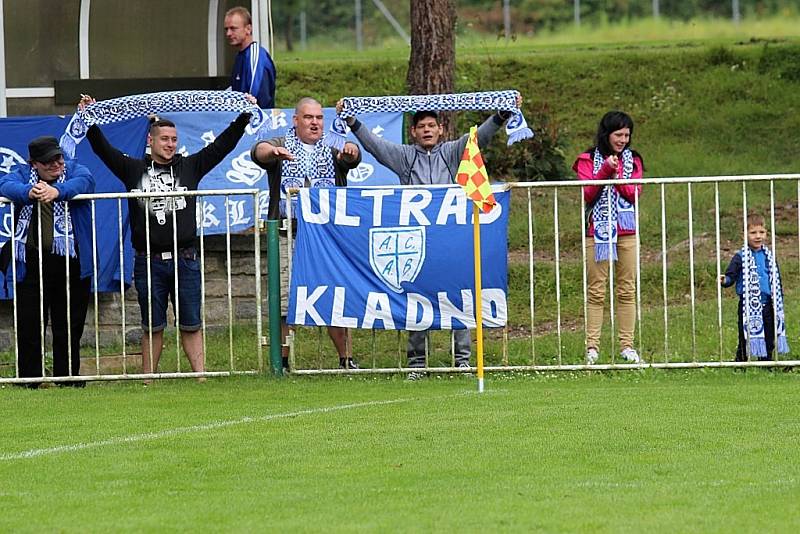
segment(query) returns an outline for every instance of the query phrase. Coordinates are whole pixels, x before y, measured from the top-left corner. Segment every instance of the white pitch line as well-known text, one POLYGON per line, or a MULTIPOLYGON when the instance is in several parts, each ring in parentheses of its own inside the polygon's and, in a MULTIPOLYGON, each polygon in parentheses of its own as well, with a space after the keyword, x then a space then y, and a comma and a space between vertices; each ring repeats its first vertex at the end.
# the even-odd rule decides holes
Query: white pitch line
POLYGON ((278 419, 325 413, 358 408, 402 403, 420 400, 413 398, 379 401, 373 401, 310 409, 278 414, 274 414, 257 417, 244 417, 232 420, 215 422, 154 432, 113 438, 92 442, 29 450, 16 453, 7 453, 0 455, 0 461, 19 460, 102 447, 154 440, 172 436, 212 430, 250 423, 266 422, 278 419))

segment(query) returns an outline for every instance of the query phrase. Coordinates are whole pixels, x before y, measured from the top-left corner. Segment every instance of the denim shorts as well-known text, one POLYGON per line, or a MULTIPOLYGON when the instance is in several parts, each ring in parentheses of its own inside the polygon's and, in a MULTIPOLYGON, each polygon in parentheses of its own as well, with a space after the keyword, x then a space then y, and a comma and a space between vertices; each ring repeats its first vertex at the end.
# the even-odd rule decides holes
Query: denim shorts
MULTIPOLYGON (((196 331, 201 329, 201 288, 200 263, 195 254, 187 254, 182 250, 178 258, 178 273, 179 329, 185 331, 196 331)), ((175 259, 164 260, 154 255, 150 261, 151 270, 150 275, 152 283, 152 319, 154 332, 162 331, 168 322, 166 314, 168 297, 175 311, 175 259)), ((142 328, 147 331, 150 323, 148 309, 147 257, 137 254, 134 263, 134 278, 142 319, 142 328)))

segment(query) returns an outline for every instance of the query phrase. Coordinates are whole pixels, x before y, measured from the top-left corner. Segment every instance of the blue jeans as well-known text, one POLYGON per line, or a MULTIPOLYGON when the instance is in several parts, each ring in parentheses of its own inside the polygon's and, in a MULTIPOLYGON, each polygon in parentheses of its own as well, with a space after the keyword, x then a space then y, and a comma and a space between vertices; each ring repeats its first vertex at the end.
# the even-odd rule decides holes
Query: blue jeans
MULTIPOLYGON (((201 306, 201 287, 200 264, 194 253, 179 250, 178 265, 178 302, 179 328, 183 331, 199 331, 202 325, 200 310, 201 306)), ((175 311, 175 259, 164 260, 154 254, 150 261, 152 289, 152 320, 154 332, 162 331, 167 325, 166 313, 168 297, 175 311)), ((142 328, 148 332, 150 323, 148 299, 147 260, 146 256, 136 255, 134 263, 134 278, 142 319, 142 328)))

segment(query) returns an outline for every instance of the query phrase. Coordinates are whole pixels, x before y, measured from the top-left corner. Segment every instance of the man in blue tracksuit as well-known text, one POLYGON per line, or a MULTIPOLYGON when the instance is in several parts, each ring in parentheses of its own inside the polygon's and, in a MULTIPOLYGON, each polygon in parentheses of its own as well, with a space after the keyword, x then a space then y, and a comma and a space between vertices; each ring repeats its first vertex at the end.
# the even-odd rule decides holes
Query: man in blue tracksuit
POLYGON ((252 38, 252 22, 250 12, 245 7, 235 7, 227 11, 224 21, 225 36, 229 44, 238 50, 231 77, 231 89, 253 95, 257 100, 259 107, 263 109, 271 109, 275 107, 276 70, 270 54, 252 38))
MULTIPOLYGON (((29 165, 23 165, 0 181, 0 194, 14 202, 17 220, 14 240, 16 259, 17 340, 19 351, 19 377, 43 377, 42 343, 39 317, 43 317, 45 330, 50 318, 53 341, 53 376, 78 376, 80 367, 80 343, 88 307, 93 260, 91 207, 89 201, 70 201, 76 195, 94 193, 95 183, 88 169, 74 160, 66 161, 56 138, 42 135, 29 143, 29 165), (40 256, 42 269, 40 277, 39 266, 40 256), (66 310, 69 301, 69 318, 66 310), (44 307, 40 313, 40 301, 44 307)), ((12 281, 13 269, 6 265, 6 282, 12 281)), ((86 382, 74 381, 68 385, 83 386, 86 382)), ((29 387, 36 388, 40 383, 30 383, 29 387)))

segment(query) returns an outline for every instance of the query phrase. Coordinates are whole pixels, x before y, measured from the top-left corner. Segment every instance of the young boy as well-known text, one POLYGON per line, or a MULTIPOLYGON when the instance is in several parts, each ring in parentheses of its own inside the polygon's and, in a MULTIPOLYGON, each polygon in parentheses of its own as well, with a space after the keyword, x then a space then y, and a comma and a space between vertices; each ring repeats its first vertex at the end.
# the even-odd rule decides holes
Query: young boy
POLYGON ((778 336, 778 353, 785 353, 789 351, 785 329, 783 296, 780 273, 775 257, 766 244, 768 234, 763 215, 752 214, 747 217, 747 244, 733 256, 725 274, 720 276, 720 283, 724 288, 736 284, 736 292, 739 296, 738 319, 739 342, 737 348, 736 361, 748 361, 748 351, 752 359, 771 360, 775 342, 775 332, 778 336), (749 340, 749 348, 745 343, 749 340))

